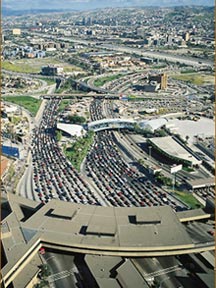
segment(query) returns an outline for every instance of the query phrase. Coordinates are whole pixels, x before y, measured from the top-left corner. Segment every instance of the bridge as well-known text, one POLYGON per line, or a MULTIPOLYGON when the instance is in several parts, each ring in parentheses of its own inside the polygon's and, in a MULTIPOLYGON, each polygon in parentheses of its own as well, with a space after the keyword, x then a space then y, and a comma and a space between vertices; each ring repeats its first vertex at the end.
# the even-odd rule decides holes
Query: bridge
POLYGON ((86 97, 87 98, 97 98, 112 99, 116 99, 116 100, 120 99, 120 94, 110 94, 112 93, 106 94, 101 94, 99 93, 95 94, 87 93, 82 93, 64 94, 60 94, 56 93, 54 94, 45 94, 40 96, 41 98, 46 99, 55 99, 53 98, 62 99, 80 98, 86 97))
POLYGON ((108 118, 104 119, 98 120, 88 123, 88 130, 92 130, 96 132, 99 131, 103 130, 116 129, 133 129, 137 126, 142 129, 146 129, 150 131, 154 131, 154 130, 158 129, 167 123, 167 119, 161 118, 146 120, 136 121, 132 119, 108 118))
POLYGON ((136 123, 136 121, 132 120, 115 118, 111 118, 109 119, 104 119, 98 120, 88 123, 88 130, 92 130, 95 132, 103 130, 116 129, 134 129, 134 127, 136 123))

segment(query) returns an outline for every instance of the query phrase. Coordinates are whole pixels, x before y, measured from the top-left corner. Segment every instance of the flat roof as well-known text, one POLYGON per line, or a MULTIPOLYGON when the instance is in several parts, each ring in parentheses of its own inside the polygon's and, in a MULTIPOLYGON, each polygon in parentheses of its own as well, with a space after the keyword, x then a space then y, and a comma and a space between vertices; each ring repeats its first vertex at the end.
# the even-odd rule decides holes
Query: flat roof
POLYGON ((212 186, 215 186, 215 177, 210 177, 208 178, 200 179, 187 181, 187 182, 191 187, 192 189, 201 188, 212 186))
POLYGON ((204 215, 208 216, 203 209, 199 208, 200 209, 195 209, 183 211, 178 212, 177 215, 180 221, 183 222, 185 220, 186 222, 186 219, 191 218, 196 218, 206 216, 204 215))
POLYGON ((100 288, 122 288, 122 286, 120 286, 116 279, 108 278, 96 278, 97 283, 100 288))
POLYGON ((61 123, 57 123, 57 129, 61 130, 67 133, 72 136, 81 136, 85 134, 86 132, 81 125, 69 124, 61 123))
POLYGON ((131 124, 136 122, 136 121, 132 119, 116 118, 103 118, 105 119, 96 120, 89 123, 88 122, 88 126, 98 125, 106 123, 119 123, 123 122, 127 123, 131 123, 131 124))
POLYGON ((110 270, 121 263, 122 259, 121 257, 117 257, 100 255, 91 255, 89 254, 85 256, 85 261, 87 264, 90 270, 95 278, 104 278, 102 279, 109 278, 110 276, 110 270))
POLYGON ((13 273, 20 265, 20 261, 22 261, 43 245, 50 247, 58 247, 61 249, 86 253, 126 256, 132 255, 139 256, 154 253, 159 254, 164 252, 171 253, 177 250, 194 248, 195 244, 180 221, 177 213, 173 211, 171 207, 167 206, 149 207, 130 207, 126 208, 114 207, 107 207, 76 204, 53 199, 44 206, 36 202, 13 194, 9 194, 8 199, 12 211, 7 217, 2 220, 2 225, 8 225, 5 234, 3 230, 2 244, 8 261, 2 269, 2 275, 4 279, 10 277, 13 273), (28 218, 24 218, 24 212, 22 207, 32 210, 28 218), (133 222, 130 217, 140 219, 140 223, 133 222), (85 233, 89 230, 94 233, 85 233))
MULTIPOLYGON (((115 207, 108 207, 88 205, 81 205, 57 200, 53 199, 34 213, 34 216, 21 223, 21 228, 31 229, 37 231, 41 238, 45 241, 53 241, 57 243, 65 243, 67 246, 74 242, 79 247, 87 246, 95 248, 112 249, 116 247, 121 250, 122 249, 136 250, 138 247, 144 249, 151 249, 155 247, 164 247, 180 245, 189 245, 193 244, 191 239, 180 222, 176 213, 169 206, 147 207, 131 207, 125 208, 115 207), (130 221, 131 217, 136 217, 138 223, 130 221), (169 230, 173 231, 172 235, 169 230), (81 232, 84 228, 84 233, 81 232)), ((12 208, 16 209, 19 215, 21 209, 18 204, 19 198, 11 195, 10 198, 15 200, 12 208)), ((22 205, 26 199, 22 198, 22 205)))
POLYGON ((162 137, 150 138, 149 141, 154 145, 164 152, 172 157, 191 162, 193 165, 198 164, 200 164, 200 161, 197 159, 179 144, 170 136, 164 136, 166 137, 162 137))
POLYGON ((196 273, 196 274, 202 281, 206 286, 206 287, 211 288, 215 288, 215 272, 210 270, 209 271, 208 273, 196 273))
POLYGON ((135 287, 138 288, 148 288, 149 286, 141 275, 137 270, 130 260, 127 259, 117 270, 117 278, 120 283, 122 287, 127 288, 135 287))

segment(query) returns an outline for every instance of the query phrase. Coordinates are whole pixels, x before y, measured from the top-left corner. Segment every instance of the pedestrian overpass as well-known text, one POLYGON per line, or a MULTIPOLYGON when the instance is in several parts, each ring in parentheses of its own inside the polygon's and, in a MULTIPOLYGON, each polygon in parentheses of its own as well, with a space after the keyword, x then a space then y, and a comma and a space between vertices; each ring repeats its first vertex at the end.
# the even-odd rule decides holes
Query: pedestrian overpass
POLYGON ((92 130, 95 132, 103 130, 112 129, 133 129, 137 126, 142 129, 147 130, 153 132, 158 129, 165 125, 167 122, 167 120, 163 118, 148 119, 144 120, 136 121, 132 119, 128 119, 112 118, 108 119, 107 117, 107 119, 103 119, 94 121, 87 124, 87 128, 88 130, 92 130))
POLYGON ((92 130, 95 132, 103 130, 112 129, 134 129, 134 127, 136 123, 136 121, 127 119, 112 118, 114 119, 104 119, 98 120, 88 123, 88 130, 92 130))

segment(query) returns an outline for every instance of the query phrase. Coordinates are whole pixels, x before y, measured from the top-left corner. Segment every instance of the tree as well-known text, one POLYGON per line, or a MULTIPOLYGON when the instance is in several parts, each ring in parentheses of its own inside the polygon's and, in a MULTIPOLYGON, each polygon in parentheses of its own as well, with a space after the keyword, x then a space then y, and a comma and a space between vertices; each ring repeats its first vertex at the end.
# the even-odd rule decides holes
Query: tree
POLYGON ((81 116, 79 116, 76 114, 75 114, 71 116, 68 116, 68 121, 69 119, 70 123, 75 124, 82 124, 86 122, 86 121, 85 117, 81 116))
POLYGON ((51 275, 50 267, 46 264, 44 264, 40 266, 41 272, 40 270, 40 275, 42 279, 46 278, 51 275))

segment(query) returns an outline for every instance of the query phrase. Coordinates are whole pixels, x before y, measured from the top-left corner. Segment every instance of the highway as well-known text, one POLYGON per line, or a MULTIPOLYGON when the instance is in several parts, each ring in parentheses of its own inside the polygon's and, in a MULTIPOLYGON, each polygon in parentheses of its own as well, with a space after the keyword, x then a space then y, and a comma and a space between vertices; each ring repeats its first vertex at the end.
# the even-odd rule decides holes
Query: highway
MULTIPOLYGON (((26 198, 34 200, 38 202, 40 202, 40 200, 37 193, 34 192, 35 186, 33 180, 33 172, 32 157, 31 153, 29 149, 31 141, 31 140, 30 136, 26 139, 27 145, 25 148, 28 151, 27 154, 26 168, 24 173, 17 185, 16 190, 17 195, 21 195, 26 198)), ((29 125, 29 135, 33 134, 32 133, 32 131, 35 127, 35 126, 39 125, 42 118, 43 112, 45 108, 46 102, 48 100, 43 100, 37 113, 36 117, 33 120, 25 109, 21 109, 24 111, 25 115, 28 119, 29 125)), ((49 87, 48 93, 53 93, 53 92, 55 88, 55 84, 49 87)))
MULTIPOLYGON (((177 63, 185 64, 185 65, 201 67, 204 65, 211 66, 212 68, 213 64, 212 61, 204 59, 197 58, 195 59, 191 57, 180 56, 172 55, 162 52, 147 51, 135 48, 131 48, 124 45, 124 46, 108 44, 104 44, 100 45, 100 49, 105 49, 129 53, 130 54, 136 54, 143 57, 147 57, 156 58, 162 60, 166 60, 170 62, 177 63)), ((68 37, 59 37, 55 35, 49 34, 45 35, 39 32, 28 32, 30 31, 26 32, 31 35, 39 35, 45 38, 53 39, 68 42, 77 43, 81 43, 90 46, 96 46, 97 48, 97 42, 86 40, 68 37)))

